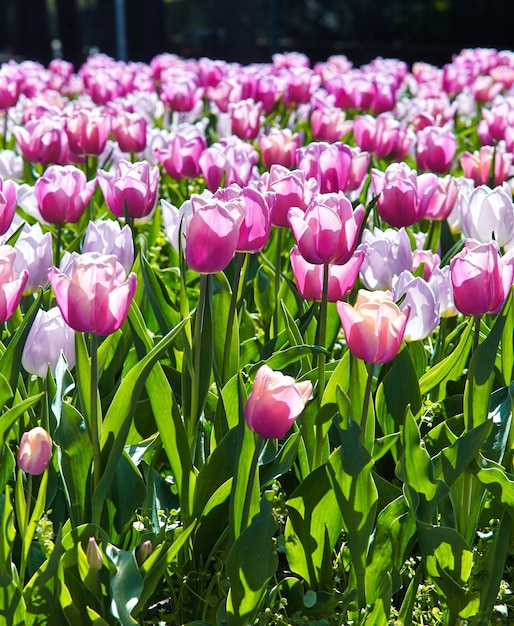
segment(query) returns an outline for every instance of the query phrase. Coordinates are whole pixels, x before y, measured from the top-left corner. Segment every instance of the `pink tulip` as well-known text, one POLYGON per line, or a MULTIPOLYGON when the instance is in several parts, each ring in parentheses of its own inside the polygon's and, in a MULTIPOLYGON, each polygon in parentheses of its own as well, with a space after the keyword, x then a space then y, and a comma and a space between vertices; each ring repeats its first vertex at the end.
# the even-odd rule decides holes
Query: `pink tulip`
POLYGON ((416 155, 417 165, 418 169, 422 171, 430 171, 438 174, 442 174, 448 170, 457 149, 457 141, 452 131, 436 126, 427 126, 417 133, 416 155))
POLYGON ((15 184, 10 180, 3 180, 0 175, 0 235, 5 234, 9 228, 13 220, 17 206, 17 196, 15 184))
POLYGON ((298 207, 304 211, 318 188, 316 180, 313 178, 307 180, 305 172, 301 170, 295 170, 291 171, 280 165, 272 165, 270 171, 262 176, 259 182, 259 189, 266 197, 271 209, 271 218, 272 224, 281 227, 289 227, 288 212, 291 207, 298 207))
POLYGON ((104 255, 97 253, 85 253, 81 255, 73 253, 62 271, 52 266, 48 273, 57 303, 67 324, 77 332, 91 332, 98 335, 108 335, 119 329, 125 321, 136 287, 136 275, 132 272, 127 279, 125 271, 114 255, 104 255))
POLYGON ((208 189, 213 192, 218 190, 224 178, 224 186, 228 186, 234 183, 242 187, 246 186, 253 180, 258 179, 258 172, 256 168, 259 156, 253 146, 235 136, 230 137, 210 146, 199 156, 199 165, 208 189))
POLYGON ((201 195, 193 194, 178 210, 164 200, 160 201, 166 233, 173 246, 178 250, 180 232, 182 236, 182 247, 184 251, 187 264, 191 269, 200 273, 212 273, 224 270, 235 255, 239 239, 239 229, 243 216, 241 204, 222 201, 208 192, 201 195))
POLYGON ((312 72, 310 68, 299 66, 295 66, 282 71, 286 81, 286 90, 284 96, 284 101, 289 105, 295 105, 309 102, 311 96, 320 85, 321 81, 320 77, 312 72))
MULTIPOLYGON (((322 301, 324 269, 323 265, 310 263, 304 259, 299 250, 298 246, 294 246, 290 253, 290 260, 298 291, 302 298, 309 301, 322 301)), ((362 249, 356 251, 345 265, 330 264, 328 268, 328 302, 343 300, 349 291, 354 287, 366 252, 362 249)))
POLYGON ((473 239, 467 239, 463 250, 452 259, 450 263, 451 276, 455 306, 462 314, 472 316, 487 313, 497 313, 503 305, 512 286, 513 280, 513 267, 512 263, 499 256, 499 248, 497 242, 481 243, 473 239))
POLYGON ((448 175, 444 177, 438 177, 437 182, 437 186, 434 191, 430 195, 426 204, 425 218, 440 221, 447 219, 454 207, 459 193, 459 184, 457 180, 454 176, 448 175))
POLYGON ((72 165, 63 166, 54 165, 47 168, 44 173, 36 182, 34 189, 42 219, 50 223, 73 223, 79 221, 96 187, 96 180, 88 182, 83 171, 72 165))
POLYGON ((136 153, 141 152, 145 149, 147 140, 146 134, 147 124, 145 117, 137 113, 122 111, 112 120, 112 131, 115 141, 117 141, 121 151, 129 153, 136 153))
POLYGON ((479 151, 473 153, 465 152, 460 155, 460 162, 465 176, 473 180, 476 186, 488 184, 490 179, 493 160, 494 158, 494 186, 500 185, 508 179, 513 159, 513 155, 502 150, 498 147, 488 146, 482 146, 479 151))
POLYGON ((202 131, 194 125, 185 125, 180 127, 170 137, 166 147, 154 150, 159 161, 168 175, 175 180, 180 180, 184 178, 195 178, 199 176, 201 171, 199 160, 201 155, 207 147, 206 139, 202 131))
MULTIPOLYGON (((236 250, 238 252, 256 253, 263 249, 269 238, 271 226, 270 209, 263 195, 256 189, 248 187, 242 188, 234 184, 226 188, 221 188, 213 194, 213 198, 219 199, 227 205, 235 207, 235 215, 241 213, 242 219, 239 229, 239 235, 236 250)), ((230 211, 234 214, 234 210, 230 211)))
POLYGON ((297 160, 298 168, 306 173, 306 178, 314 178, 317 182, 321 193, 326 193, 342 191, 346 190, 350 176, 352 160, 352 153, 349 147, 341 143, 330 144, 325 142, 312 142, 307 146, 299 148, 297 152, 297 160))
POLYGON ((384 113, 375 117, 368 115, 361 115, 355 118, 353 125, 353 134, 358 147, 362 150, 369 152, 380 158, 384 158, 391 154, 397 145, 399 134, 402 128, 401 124, 390 113, 384 113))
POLYGON ((38 120, 34 119, 27 122, 22 126, 13 127, 13 133, 15 137, 19 148, 24 158, 31 163, 38 163, 47 164, 64 163, 68 161, 68 154, 69 150, 68 143, 64 129, 64 123, 60 120, 48 118, 43 118, 38 120))
POLYGON ((110 118, 98 109, 88 109, 83 107, 77 109, 70 115, 66 121, 65 128, 69 143, 70 150, 75 154, 80 155, 98 155, 102 153, 105 148, 110 133, 111 127, 110 118))
POLYGON ((368 172, 371 159, 370 154, 364 151, 362 151, 357 147, 351 147, 352 159, 348 181, 345 192, 359 190, 368 172))
POLYGON ((291 377, 285 375, 278 371, 273 371, 268 365, 262 365, 257 372, 252 389, 245 406, 245 419, 248 427, 262 437, 276 439, 284 437, 303 410, 312 392, 312 383, 308 381, 298 383, 291 377))
POLYGON ((39 377, 46 379, 49 367, 53 376, 62 353, 66 360, 68 369, 72 369, 75 364, 75 333, 66 323, 58 307, 54 307, 48 311, 39 310, 28 334, 22 356, 22 364, 26 371, 39 377))
POLYGON ((383 220, 392 226, 399 228, 412 225, 420 221, 425 215, 430 197, 435 191, 437 187, 437 178, 434 174, 428 173, 419 175, 405 163, 393 163, 387 167, 384 172, 376 169, 372 169, 372 180, 375 193, 378 197, 377 202, 378 213, 383 220))
POLYGON ((241 139, 246 140, 252 140, 256 138, 259 130, 261 119, 262 105, 260 102, 256 102, 251 98, 229 104, 228 111, 230 117, 232 132, 241 139))
POLYGON ((0 109, 6 110, 14 106, 18 101, 22 89, 22 85, 24 77, 23 73, 15 63, 4 63, 0 68, 0 109))
POLYGON ((298 207, 291 208, 288 213, 288 218, 300 251, 302 255, 309 263, 318 264, 331 263, 341 265, 347 262, 353 253, 358 242, 358 235, 364 216, 364 208, 361 204, 354 210, 350 201, 344 196, 343 192, 329 194, 319 194, 315 196, 304 212, 298 207))
POLYGON ((393 301, 391 293, 382 291, 369 292, 364 290, 359 290, 355 306, 342 302, 337 302, 337 308, 349 350, 355 356, 369 363, 384 363, 393 359, 400 349, 409 315, 409 308, 402 311, 393 301))
POLYGON ((293 134, 290 128, 281 129, 277 128, 271 128, 268 134, 260 134, 259 140, 262 156, 262 160, 265 168, 270 169, 273 164, 278 164, 290 169, 294 168, 296 161, 296 150, 301 146, 301 137, 299 133, 293 134))
POLYGON ((198 84, 196 75, 191 72, 174 68, 166 71, 162 74, 161 98, 164 103, 170 110, 180 112, 187 112, 192 110, 201 99, 203 95, 203 89, 198 84))
POLYGON ((41 427, 36 427, 28 431, 24 432, 21 439, 17 459, 19 468, 26 473, 32 475, 38 475, 44 472, 49 462, 52 451, 52 440, 49 434, 41 427))
POLYGON ((346 115, 344 111, 337 107, 330 107, 326 106, 313 110, 310 120, 312 131, 312 136, 315 141, 323 141, 332 143, 342 139, 353 129, 353 122, 346 119, 346 115))
POLYGON ((159 179, 159 171, 157 167, 151 167, 147 161, 132 163, 121 159, 116 173, 98 170, 98 182, 103 194, 108 208, 116 217, 124 217, 126 211, 131 218, 137 219, 149 215, 156 205, 159 179))
POLYGON ((0 245, 0 324, 2 324, 13 315, 19 304, 29 278, 29 274, 26 270, 22 270, 20 274, 15 273, 14 266, 16 255, 15 249, 8 245, 0 245))

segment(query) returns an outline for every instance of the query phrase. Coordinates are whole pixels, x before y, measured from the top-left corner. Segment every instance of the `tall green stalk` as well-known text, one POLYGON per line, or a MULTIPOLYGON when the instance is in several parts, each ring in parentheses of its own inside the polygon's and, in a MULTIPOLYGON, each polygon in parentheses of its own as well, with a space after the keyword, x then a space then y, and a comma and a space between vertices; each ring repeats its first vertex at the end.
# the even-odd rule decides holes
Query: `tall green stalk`
POLYGON ((93 460, 93 481, 95 489, 98 485, 102 475, 100 443, 101 425, 101 416, 98 411, 98 338, 96 334, 90 332, 90 363, 91 367, 90 390, 90 424, 91 440, 93 460))
POLYGON ((200 402, 200 385, 201 381, 200 372, 200 367, 202 360, 202 337, 205 320, 206 301, 209 287, 209 274, 201 274, 200 281, 200 288, 195 318, 193 342, 193 367, 191 391, 190 414, 189 418, 188 431, 189 441, 193 452, 195 448, 194 442, 196 428, 200 414, 201 409, 200 402))
POLYGON ((247 256, 245 253, 236 253, 236 263, 230 303, 227 318, 227 335, 223 353, 222 372, 222 381, 225 385, 229 376, 230 357, 232 340, 232 332, 237 309, 239 286, 242 281, 242 276, 243 266, 247 256))
MULTIPOLYGON (((326 337, 328 298, 329 264, 325 263, 323 266, 323 275, 322 296, 319 311, 317 334, 317 344, 322 348, 326 348, 326 337)), ((326 357, 325 353, 320 353, 317 358, 318 378, 318 385, 317 396, 318 410, 321 406, 325 386, 325 373, 326 357)), ((324 441, 323 424, 315 424, 315 431, 316 437, 313 464, 313 469, 321 465, 324 441)))
POLYGON ((361 430, 360 439, 362 444, 367 448, 370 453, 372 453, 373 438, 372 433, 367 434, 369 429, 367 424, 369 407, 371 398, 371 393, 375 367, 375 363, 370 363, 368 366, 368 374, 364 396, 360 426, 361 430))

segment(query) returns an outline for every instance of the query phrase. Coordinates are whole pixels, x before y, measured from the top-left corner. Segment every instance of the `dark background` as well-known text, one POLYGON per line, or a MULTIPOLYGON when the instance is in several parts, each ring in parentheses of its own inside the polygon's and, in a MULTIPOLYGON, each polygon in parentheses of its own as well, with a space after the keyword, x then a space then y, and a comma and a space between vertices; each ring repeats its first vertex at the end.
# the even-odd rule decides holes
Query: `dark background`
POLYGON ((146 62, 159 53, 172 52, 184 57, 207 57, 244 63, 269 61, 273 52, 294 50, 306 53, 313 63, 333 54, 344 54, 358 66, 378 56, 400 58, 406 62, 424 61, 440 65, 450 61, 452 55, 467 47, 492 47, 500 50, 514 48, 514 8, 511 0, 124 0, 126 42, 125 53, 117 40, 115 0, 0 0, 0 61, 30 59, 46 64, 55 56, 62 56, 78 67, 92 51, 102 51, 116 58, 146 62))

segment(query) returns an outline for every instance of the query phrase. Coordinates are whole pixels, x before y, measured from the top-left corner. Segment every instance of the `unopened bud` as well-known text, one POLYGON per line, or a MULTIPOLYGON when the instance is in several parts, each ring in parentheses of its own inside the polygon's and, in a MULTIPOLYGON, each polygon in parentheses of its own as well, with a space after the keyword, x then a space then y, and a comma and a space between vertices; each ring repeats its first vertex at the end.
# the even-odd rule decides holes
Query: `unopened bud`
POLYGON ((96 542, 95 537, 91 537, 90 536, 86 554, 89 567, 93 570, 101 570, 103 565, 103 558, 102 553, 96 542))
POLYGON ((140 566, 145 562, 152 552, 153 548, 150 539, 135 547, 135 557, 138 564, 140 566))

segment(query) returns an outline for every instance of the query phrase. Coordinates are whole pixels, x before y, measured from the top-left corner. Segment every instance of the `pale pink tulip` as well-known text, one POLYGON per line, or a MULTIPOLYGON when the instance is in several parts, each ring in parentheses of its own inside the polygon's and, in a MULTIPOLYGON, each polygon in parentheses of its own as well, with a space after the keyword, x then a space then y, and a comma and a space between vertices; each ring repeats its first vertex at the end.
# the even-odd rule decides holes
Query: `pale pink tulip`
POLYGON ((44 472, 49 462, 51 456, 53 443, 49 434, 41 427, 36 427, 23 433, 20 443, 17 459, 18 467, 27 474, 34 475, 38 475, 44 472))

